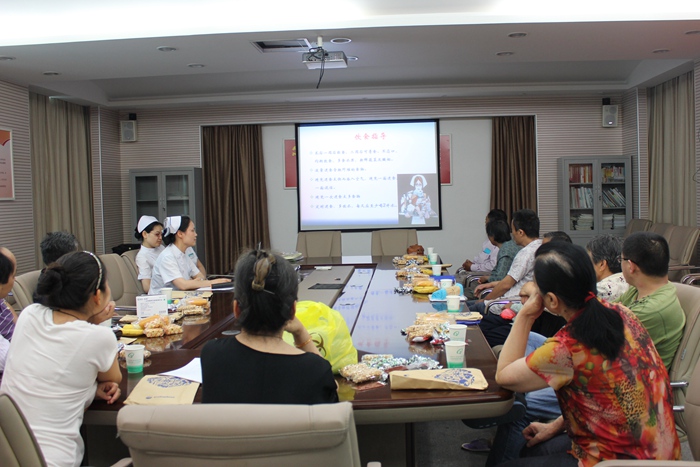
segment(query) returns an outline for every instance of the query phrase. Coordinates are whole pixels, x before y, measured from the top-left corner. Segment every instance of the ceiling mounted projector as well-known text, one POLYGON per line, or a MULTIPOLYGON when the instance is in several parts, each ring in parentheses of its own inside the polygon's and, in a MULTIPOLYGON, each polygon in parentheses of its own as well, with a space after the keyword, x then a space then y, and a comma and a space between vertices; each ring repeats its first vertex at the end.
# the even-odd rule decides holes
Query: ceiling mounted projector
POLYGON ((302 54, 302 62, 306 65, 308 69, 319 69, 321 68, 328 69, 347 68, 347 58, 344 52, 340 51, 334 52, 328 52, 321 48, 309 49, 309 52, 302 54))

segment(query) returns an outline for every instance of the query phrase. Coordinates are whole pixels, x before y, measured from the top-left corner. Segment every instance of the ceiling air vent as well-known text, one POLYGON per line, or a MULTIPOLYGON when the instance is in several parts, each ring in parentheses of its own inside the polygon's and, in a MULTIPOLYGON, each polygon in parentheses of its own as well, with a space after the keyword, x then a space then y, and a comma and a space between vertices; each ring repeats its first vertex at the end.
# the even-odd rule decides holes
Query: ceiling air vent
POLYGON ((311 45, 306 38, 301 38, 297 39, 280 40, 258 41, 251 42, 258 50, 264 53, 277 52, 307 52, 311 45))

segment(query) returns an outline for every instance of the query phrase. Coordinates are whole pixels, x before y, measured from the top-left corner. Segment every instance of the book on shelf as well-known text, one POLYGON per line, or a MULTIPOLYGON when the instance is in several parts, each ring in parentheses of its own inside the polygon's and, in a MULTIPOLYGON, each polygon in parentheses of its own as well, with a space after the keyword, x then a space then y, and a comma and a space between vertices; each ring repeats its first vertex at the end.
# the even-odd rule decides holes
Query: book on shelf
POLYGON ((624 183, 625 179, 625 174, 624 165, 605 165, 601 167, 602 171, 602 179, 603 183, 624 183))

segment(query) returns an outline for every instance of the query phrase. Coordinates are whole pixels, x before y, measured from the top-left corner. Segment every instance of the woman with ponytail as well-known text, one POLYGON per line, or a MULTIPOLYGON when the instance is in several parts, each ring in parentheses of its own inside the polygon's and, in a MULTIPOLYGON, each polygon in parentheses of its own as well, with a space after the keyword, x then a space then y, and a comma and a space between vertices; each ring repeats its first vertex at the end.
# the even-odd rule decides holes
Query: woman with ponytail
POLYGON ((209 341, 203 348, 201 354, 203 403, 216 403, 312 404, 338 402, 337 389, 330 365, 320 354, 308 331, 295 315, 298 287, 298 279, 295 269, 283 258, 263 250, 255 250, 243 254, 238 261, 235 270, 235 298, 233 302, 233 311, 242 331, 236 336, 209 341), (285 330, 294 336, 294 346, 285 342, 282 337, 285 330))
POLYGON ((112 317, 114 309, 105 269, 97 256, 89 252, 71 252, 50 263, 39 277, 36 293, 39 302, 24 309, 19 317, 10 349, 0 391, 11 396, 21 409, 35 436, 49 466, 80 466, 83 457, 84 447, 80 432, 84 412, 94 399, 104 399, 110 404, 120 397, 119 383, 122 375, 116 359, 117 349, 116 337, 110 328, 96 325, 112 317))
POLYGON ((680 446, 676 433, 672 405, 672 397, 667 372, 645 328, 627 308, 599 301, 596 297, 596 278, 592 262, 584 249, 573 244, 554 242, 541 246, 536 253, 534 276, 539 293, 530 298, 519 313, 499 358, 496 379, 501 385, 514 391, 527 392, 550 386, 556 391, 563 416, 549 424, 533 423, 523 431, 530 449, 523 450, 525 457, 501 465, 526 466, 553 465, 563 466, 593 465, 605 459, 629 458, 665 460, 680 459, 680 446), (564 318, 568 322, 559 332, 528 356, 524 357, 528 335, 534 321, 545 309, 564 318))

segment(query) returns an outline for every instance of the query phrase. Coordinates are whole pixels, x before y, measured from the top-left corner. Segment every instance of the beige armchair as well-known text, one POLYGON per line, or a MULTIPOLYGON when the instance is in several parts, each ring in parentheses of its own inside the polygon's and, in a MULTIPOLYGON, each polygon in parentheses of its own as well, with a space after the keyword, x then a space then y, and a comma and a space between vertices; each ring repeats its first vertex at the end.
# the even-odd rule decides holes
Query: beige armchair
POLYGON ((320 231, 316 232, 299 232, 297 240, 296 251, 302 253, 304 257, 310 258, 319 257, 338 257, 342 256, 342 239, 340 231, 320 231))
POLYGON ((16 277, 12 292, 16 304, 15 309, 18 312, 30 305, 34 303, 33 296, 36 290, 39 277, 41 273, 41 270, 35 270, 16 277))
POLYGON ((197 467, 243 465, 252 467, 271 466, 299 467, 318 466, 351 467, 361 466, 352 407, 348 401, 336 404, 304 405, 223 404, 210 404, 155 406, 126 406, 119 411, 117 423, 120 438, 129 448, 134 466, 163 467, 197 467))
MULTIPOLYGON (((689 285, 674 283, 681 306, 686 316, 686 322, 681 341, 668 371, 674 396, 674 404, 678 406, 686 406, 686 397, 689 397, 688 383, 697 364, 700 359, 700 288, 689 285)), ((686 436, 689 426, 686 413, 678 412, 675 417, 679 435, 682 439, 686 436)), ((695 431, 700 441, 700 428, 695 431)), ((700 385, 696 385, 696 391, 700 394, 700 385)), ((700 419, 695 422, 700 424, 700 419)))
POLYGON ((392 230, 381 230, 373 231, 371 239, 371 252, 372 256, 400 256, 406 254, 408 247, 418 243, 416 229, 394 229, 392 230))
POLYGON ((669 246, 669 254, 670 258, 669 265, 669 279, 673 281, 680 281, 684 275, 697 268, 690 264, 697 247, 698 239, 700 236, 700 229, 695 227, 681 226, 675 226, 667 231, 668 236, 665 236, 669 246))
POLYGON ((99 257, 103 264, 107 272, 107 277, 111 290, 113 299, 117 306, 136 306, 136 296, 140 295, 142 290, 139 286, 139 282, 132 274, 129 270, 126 262, 120 255, 113 253, 100 255, 99 257))
MULTIPOLYGON (((39 445, 21 411, 12 398, 6 394, 1 394, 0 399, 0 465, 4 467, 46 467, 46 463, 39 445)), ((122 459, 111 467, 126 467, 132 464, 130 459, 122 459)))
POLYGON ((631 219, 627 225, 625 230, 624 237, 626 237, 635 232, 642 231, 648 231, 652 224, 651 220, 645 219, 631 219))
POLYGON ((124 261, 127 267, 127 269, 135 281, 136 281, 138 294, 142 294, 145 293, 140 280, 138 280, 138 268, 136 264, 135 259, 140 249, 134 249, 133 250, 129 250, 121 254, 121 257, 124 261))

